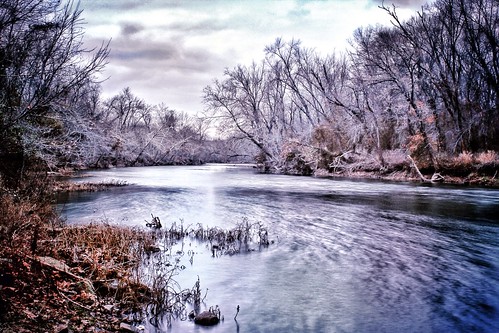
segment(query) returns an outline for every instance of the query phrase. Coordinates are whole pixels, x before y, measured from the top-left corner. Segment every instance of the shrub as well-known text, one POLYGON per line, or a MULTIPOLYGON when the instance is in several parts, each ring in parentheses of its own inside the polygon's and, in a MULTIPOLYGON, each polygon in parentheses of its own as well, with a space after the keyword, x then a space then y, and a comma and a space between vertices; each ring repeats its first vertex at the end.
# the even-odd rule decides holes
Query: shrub
POLYGON ((466 168, 468 168, 472 166, 474 161, 472 153, 466 151, 461 152, 458 156, 454 158, 454 161, 455 167, 466 168))
POLYGON ((388 150, 383 153, 383 154, 385 161, 390 168, 393 169, 400 170, 398 169, 410 168, 409 161, 408 163, 407 154, 403 152, 405 151, 399 150, 388 150))
POLYGON ((499 158, 498 154, 494 151, 489 150, 484 152, 479 153, 476 157, 476 161, 481 164, 490 164, 494 163, 499 164, 499 158))
POLYGON ((416 163, 420 170, 424 170, 432 167, 432 162, 428 151, 428 147, 425 146, 425 141, 423 135, 418 133, 410 137, 407 146, 410 155, 416 163))

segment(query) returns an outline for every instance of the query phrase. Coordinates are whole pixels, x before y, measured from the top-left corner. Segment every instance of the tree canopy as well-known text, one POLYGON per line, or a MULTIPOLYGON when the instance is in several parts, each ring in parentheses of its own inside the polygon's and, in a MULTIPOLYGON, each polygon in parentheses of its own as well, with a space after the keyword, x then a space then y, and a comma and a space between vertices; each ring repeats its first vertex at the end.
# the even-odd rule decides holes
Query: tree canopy
POLYGON ((392 26, 369 26, 356 29, 347 54, 321 56, 312 49, 304 49, 297 40, 285 41, 279 39, 265 48, 265 59, 247 66, 240 65, 225 71, 223 80, 216 80, 204 90, 204 101, 210 114, 219 120, 226 132, 238 133, 253 143, 261 152, 260 161, 277 170, 286 171, 289 161, 298 161, 311 169, 334 166, 335 159, 347 153, 374 152, 381 169, 385 166, 384 152, 396 149, 406 151, 423 168, 439 171, 446 156, 499 150, 499 106, 498 81, 499 69, 498 44, 499 5, 496 0, 438 0, 425 6, 409 20, 404 21, 399 18, 395 7, 381 6, 380 10, 391 17, 392 26))

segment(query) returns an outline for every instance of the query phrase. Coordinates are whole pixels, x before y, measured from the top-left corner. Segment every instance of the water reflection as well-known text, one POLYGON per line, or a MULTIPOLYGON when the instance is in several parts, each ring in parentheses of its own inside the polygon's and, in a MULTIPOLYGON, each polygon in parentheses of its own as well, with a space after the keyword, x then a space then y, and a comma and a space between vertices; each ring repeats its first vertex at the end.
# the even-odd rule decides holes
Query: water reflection
POLYGON ((399 332, 499 332, 499 191, 487 189, 322 179, 255 174, 251 168, 228 168, 221 166, 165 167, 118 169, 90 173, 94 179, 120 179, 136 185, 99 193, 71 194, 61 209, 70 222, 97 220, 103 217, 121 224, 140 225, 153 214, 161 217, 164 225, 182 219, 185 225, 199 223, 211 226, 231 227, 245 216, 254 222, 261 221, 268 226, 276 243, 267 250, 237 256, 214 258, 203 244, 185 244, 186 248, 195 251, 194 264, 179 275, 179 283, 191 287, 200 275, 202 289, 209 288, 206 307, 219 304, 226 321, 211 329, 195 327, 189 322, 175 322, 172 327, 162 327, 157 331, 188 332, 399 332), (236 323, 233 319, 237 305, 241 307, 236 323))

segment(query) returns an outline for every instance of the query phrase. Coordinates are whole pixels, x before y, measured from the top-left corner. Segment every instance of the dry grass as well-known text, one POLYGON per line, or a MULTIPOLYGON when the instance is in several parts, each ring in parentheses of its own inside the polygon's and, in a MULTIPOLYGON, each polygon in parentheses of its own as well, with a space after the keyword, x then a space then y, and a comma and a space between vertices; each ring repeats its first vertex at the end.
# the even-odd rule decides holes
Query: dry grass
POLYGON ((56 255, 69 261, 72 265, 80 267, 85 266, 87 271, 85 275, 89 277, 93 280, 102 280, 114 278, 118 276, 126 278, 128 274, 126 274, 127 269, 138 265, 147 244, 154 242, 150 234, 137 229, 115 226, 107 224, 92 224, 83 226, 67 226, 61 229, 61 231, 53 241, 57 244, 57 251, 56 255))
POLYGON ((489 150, 488 151, 482 152, 477 154, 475 158, 476 162, 482 164, 499 164, 499 154, 496 152, 489 150))
POLYGON ((471 152, 465 151, 461 153, 457 156, 451 159, 454 167, 459 168, 469 168, 475 165, 482 165, 499 164, 499 155, 494 151, 488 150, 488 151, 472 154, 471 152))
POLYGON ((100 191, 115 187, 120 187, 130 185, 125 181, 117 180, 113 180, 96 183, 88 182, 80 182, 62 181, 54 183, 54 187, 53 188, 54 192, 91 192, 100 191))
POLYGON ((473 165, 474 161, 474 158, 472 153, 465 151, 461 153, 456 157, 452 159, 456 168, 469 168, 473 165))
POLYGON ((2 188, 0 183, 0 243, 2 246, 0 250, 0 255, 5 252, 28 253, 32 254, 36 253, 39 239, 46 237, 46 233, 48 229, 60 226, 61 224, 54 210, 50 200, 45 198, 42 200, 36 197, 36 193, 27 196, 20 192, 2 188))

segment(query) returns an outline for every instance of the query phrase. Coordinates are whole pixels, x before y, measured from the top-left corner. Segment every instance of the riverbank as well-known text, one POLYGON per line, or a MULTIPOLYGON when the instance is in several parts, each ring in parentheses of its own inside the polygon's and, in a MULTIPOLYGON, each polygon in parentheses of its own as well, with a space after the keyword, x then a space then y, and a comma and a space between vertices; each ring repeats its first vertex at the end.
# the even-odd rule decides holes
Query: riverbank
POLYGON ((148 288, 133 279, 130 273, 137 264, 140 254, 136 251, 145 247, 142 245, 152 241, 150 235, 141 231, 106 225, 93 225, 81 227, 52 227, 41 223, 33 230, 18 230, 10 235, 10 240, 3 239, 0 255, 0 268, 2 273, 0 282, 1 308, 0 331, 5 332, 116 332, 130 324, 127 313, 141 305, 141 301, 148 292, 148 288))
MULTIPOLYGON (((313 154, 309 156, 296 150, 290 153, 281 161, 273 163, 240 164, 224 163, 220 165, 236 166, 240 167, 244 165, 251 166, 263 173, 271 173, 291 175, 310 176, 325 178, 343 178, 381 180, 387 181, 437 183, 471 186, 499 187, 499 154, 493 151, 488 151, 475 154, 464 152, 454 156, 440 154, 432 165, 427 158, 413 158, 403 149, 383 151, 382 157, 365 152, 347 152, 335 154, 328 153, 319 158, 313 154)), ((69 181, 60 181, 55 183, 55 190, 59 192, 68 191, 96 191, 108 188, 128 185, 124 182, 112 180, 96 184, 91 182, 76 183, 69 181)), ((71 179, 79 171, 84 171, 89 169, 69 169, 65 168, 54 174, 54 176, 71 179)), ((145 166, 171 166, 154 164, 145 166)), ((98 168, 102 170, 112 168, 98 168)))
POLYGON ((155 243, 154 235, 144 230, 101 224, 78 226, 65 225, 53 205, 54 193, 58 191, 94 191, 125 185, 119 182, 78 185, 57 181, 45 171, 25 171, 17 189, 9 188, 0 182, 0 332, 115 332, 127 327, 130 322, 126 314, 142 305, 142 300, 150 290, 133 277, 132 272, 139 264, 144 252, 155 243))
POLYGON ((375 171, 369 170, 357 170, 352 172, 335 174, 321 171, 314 174, 314 176, 334 179, 335 178, 360 179, 381 180, 387 181, 402 182, 427 183, 436 183, 456 185, 489 187, 494 188, 499 188, 499 180, 497 172, 493 175, 486 174, 482 174, 475 172, 471 172, 464 176, 451 175, 447 173, 436 173, 423 175, 424 179, 414 171, 380 170, 375 171))
MULTIPOLYGON (((210 249, 214 256, 250 251, 249 243, 254 241, 260 246, 269 246, 268 231, 259 223, 240 222, 233 229, 205 228, 200 224, 188 227, 176 223, 163 228, 158 217, 152 216, 151 228, 121 226, 104 223, 94 223, 82 225, 68 225, 61 221, 50 201, 40 196, 31 198, 12 191, 0 194, 0 332, 105 332, 128 331, 132 332, 153 313, 158 316, 165 316, 170 320, 185 314, 186 304, 194 304, 200 300, 201 290, 198 283, 192 288, 183 289, 173 278, 181 268, 179 254, 173 256, 165 255, 153 269, 155 276, 144 276, 144 259, 150 264, 155 262, 154 257, 168 252, 175 243, 186 239, 217 245, 210 249)), ((105 183, 83 183, 77 187, 49 182, 46 187, 62 191, 92 191, 109 189, 114 186, 126 186, 123 182, 112 181, 105 183)))
POLYGON ((348 152, 329 159, 327 164, 323 161, 307 162, 298 155, 294 155, 281 166, 274 168, 260 166, 260 168, 273 172, 294 175, 305 175, 318 177, 333 178, 370 179, 403 182, 414 182, 437 183, 491 187, 499 187, 499 154, 490 151, 474 155, 469 153, 462 153, 456 156, 439 156, 437 168, 433 166, 424 160, 415 160, 410 156, 401 151, 386 151, 383 156, 383 163, 380 162, 379 157, 364 153, 364 154, 348 152))

